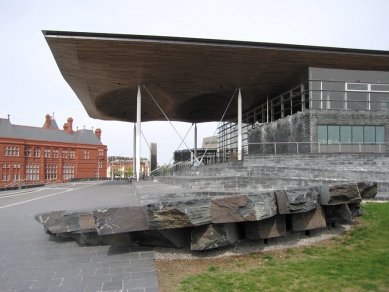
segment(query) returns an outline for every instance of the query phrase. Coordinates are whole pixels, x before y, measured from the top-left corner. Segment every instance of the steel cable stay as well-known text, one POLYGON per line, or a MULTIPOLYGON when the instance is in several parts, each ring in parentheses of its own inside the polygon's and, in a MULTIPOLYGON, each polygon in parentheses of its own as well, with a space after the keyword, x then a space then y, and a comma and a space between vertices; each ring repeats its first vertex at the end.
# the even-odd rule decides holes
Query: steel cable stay
MULTIPOLYGON (((189 147, 181 136, 176 129, 172 123, 162 109, 159 105, 157 101, 155 100, 153 96, 148 89, 144 83, 143 86, 149 94, 150 96, 153 100, 162 113, 173 128, 182 141, 192 154, 194 156, 192 151, 191 151, 189 147)), ((200 164, 200 163, 196 157, 195 156, 196 161, 200 164)))
MULTIPOLYGON (((214 133, 212 137, 213 137, 215 136, 216 132, 220 125, 230 105, 235 95, 238 88, 236 87, 234 92, 228 104, 226 109, 225 110, 221 119, 218 124, 214 133)), ((200 160, 199 164, 200 166, 206 153, 212 141, 212 138, 211 138, 209 142, 205 151, 200 160)), ((196 160, 198 161, 197 158, 196 160)))
MULTIPOLYGON (((187 132, 184 138, 184 141, 192 128, 194 124, 193 122, 190 128, 187 132)), ((180 144, 177 149, 178 151, 181 146, 183 142, 182 140, 180 144)), ((168 166, 169 164, 170 166, 170 164, 174 158, 174 155, 169 162, 168 166)))

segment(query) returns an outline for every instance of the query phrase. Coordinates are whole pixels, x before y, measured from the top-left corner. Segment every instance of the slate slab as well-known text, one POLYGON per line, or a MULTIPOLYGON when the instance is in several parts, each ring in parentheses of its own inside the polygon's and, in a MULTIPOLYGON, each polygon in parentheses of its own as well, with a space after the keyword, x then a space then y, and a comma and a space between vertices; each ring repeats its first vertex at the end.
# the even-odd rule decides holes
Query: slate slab
POLYGON ((278 213, 281 214, 291 214, 295 213, 306 212, 315 209, 319 204, 319 192, 314 188, 308 188, 304 189, 298 189, 275 191, 275 195, 277 203, 278 213))
POLYGON ((326 227, 326 223, 324 211, 324 207, 319 206, 315 209, 307 212, 301 213, 292 214, 291 217, 291 221, 292 231, 302 231, 314 229, 318 228, 322 228, 326 227))
POLYGON ((117 206, 115 207, 104 207, 94 210, 93 214, 96 219, 96 229, 99 235, 104 235, 120 233, 135 231, 148 230, 149 228, 147 216, 147 210, 146 206, 117 206))
POLYGON ((147 205, 148 221, 150 230, 178 228, 189 227, 207 224, 211 223, 211 198, 197 198, 195 199, 181 200, 157 203, 147 205))
POLYGON ((287 235, 286 234, 286 226, 285 215, 277 215, 263 220, 257 221, 251 221, 245 222, 245 238, 252 240, 265 239, 283 236, 287 235))
POLYGON ((243 236, 242 231, 242 227, 240 223, 226 223, 224 224, 210 224, 201 226, 193 227, 191 233, 191 250, 207 250, 225 246, 230 245, 234 243, 239 240, 243 236))
POLYGON ((335 185, 326 186, 322 186, 316 187, 320 195, 320 201, 321 205, 334 205, 350 203, 354 203, 361 202, 361 198, 359 189, 357 183, 353 182, 355 183, 350 183, 335 185))
POLYGON ((216 198, 212 199, 211 204, 211 219, 212 223, 225 223, 232 222, 255 221, 271 217, 277 214, 276 202, 274 192, 267 193, 246 195, 235 195, 216 198))

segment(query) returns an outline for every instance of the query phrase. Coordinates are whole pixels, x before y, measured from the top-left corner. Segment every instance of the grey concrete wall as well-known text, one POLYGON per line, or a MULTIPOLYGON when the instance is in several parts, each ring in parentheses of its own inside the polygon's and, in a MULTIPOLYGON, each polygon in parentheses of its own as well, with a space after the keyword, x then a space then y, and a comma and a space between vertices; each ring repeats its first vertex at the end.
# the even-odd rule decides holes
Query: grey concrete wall
MULTIPOLYGON (((362 125, 385 126, 385 138, 387 143, 389 143, 389 112, 383 111, 362 111, 340 110, 315 110, 313 109, 297 113, 293 115, 259 127, 248 132, 248 143, 259 142, 318 142, 317 129, 317 125, 362 125)), ((249 145, 249 155, 262 154, 274 154, 274 144, 265 146, 261 145, 249 145)), ((285 144, 277 144, 277 154, 288 153, 297 153, 296 144, 290 143, 285 144)), ((309 146, 299 144, 299 153, 318 152, 317 145, 313 144, 309 146)), ((347 151, 354 152, 358 152, 358 148, 354 148, 347 151)), ((333 147, 332 151, 336 152, 338 150, 333 147)), ((389 152, 389 147, 386 147, 386 152, 389 152)))

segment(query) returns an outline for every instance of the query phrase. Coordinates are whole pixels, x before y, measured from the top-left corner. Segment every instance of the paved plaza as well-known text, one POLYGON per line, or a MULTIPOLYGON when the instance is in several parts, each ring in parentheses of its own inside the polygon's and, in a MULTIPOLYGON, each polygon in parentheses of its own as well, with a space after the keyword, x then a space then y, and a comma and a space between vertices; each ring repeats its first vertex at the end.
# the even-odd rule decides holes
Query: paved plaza
POLYGON ((0 192, 0 222, 1 226, 0 245, 0 291, 70 291, 74 292, 81 291, 145 291, 158 291, 158 283, 153 259, 155 254, 152 249, 143 247, 131 248, 116 248, 112 246, 80 246, 76 241, 57 238, 44 232, 42 225, 35 221, 34 215, 41 212, 56 210, 72 210, 111 205, 133 204, 138 202, 133 186, 126 181, 90 181, 45 187, 23 190, 0 192))

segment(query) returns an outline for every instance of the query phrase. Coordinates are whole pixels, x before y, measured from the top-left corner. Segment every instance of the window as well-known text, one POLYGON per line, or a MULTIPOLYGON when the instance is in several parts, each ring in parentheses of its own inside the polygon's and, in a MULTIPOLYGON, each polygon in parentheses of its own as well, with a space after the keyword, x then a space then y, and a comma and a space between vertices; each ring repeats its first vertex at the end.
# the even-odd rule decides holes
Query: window
POLYGON ((19 156, 19 147, 11 146, 5 146, 4 149, 4 156, 19 156))
POLYGON ((67 158, 67 150, 62 150, 62 158, 67 158))
POLYGON ((53 149, 53 153, 52 157, 54 158, 58 158, 59 153, 58 155, 59 152, 58 149, 53 149))
POLYGON ((344 144, 361 143, 385 143, 385 130, 384 126, 329 126, 320 125, 318 128, 318 142, 321 144, 336 144, 340 143, 344 144))
POLYGON ((26 179, 29 180, 39 180, 39 164, 27 164, 26 167, 26 179))
POLYGON ((31 147, 26 147, 25 150, 25 156, 27 157, 31 157, 31 147))
POLYGON ((2 174, 2 180, 5 181, 9 181, 10 179, 10 175, 8 174, 2 174))
POLYGON ((45 148, 44 151, 44 157, 46 158, 50 158, 50 149, 49 148, 45 148))
POLYGON ((104 152, 104 150, 103 149, 99 149, 98 152, 98 156, 103 156, 104 152))
POLYGON ((75 150, 70 150, 70 159, 75 159, 75 150))
POLYGON ((40 157, 40 148, 34 148, 34 157, 40 157))
POLYGON ((20 174, 13 174, 13 180, 15 181, 16 180, 20 180, 20 174))
POLYGON ((69 179, 74 178, 74 165, 64 165, 63 168, 63 179, 69 179))
POLYGON ((56 164, 46 164, 45 167, 45 179, 49 180, 53 179, 57 179, 58 168, 56 164))
POLYGON ((20 164, 15 164, 14 163, 13 168, 19 169, 20 168, 20 164))
POLYGON ((89 151, 84 151, 84 159, 89 159, 89 151))
POLYGON ((98 168, 102 168, 103 163, 101 159, 99 159, 98 162, 98 168))

